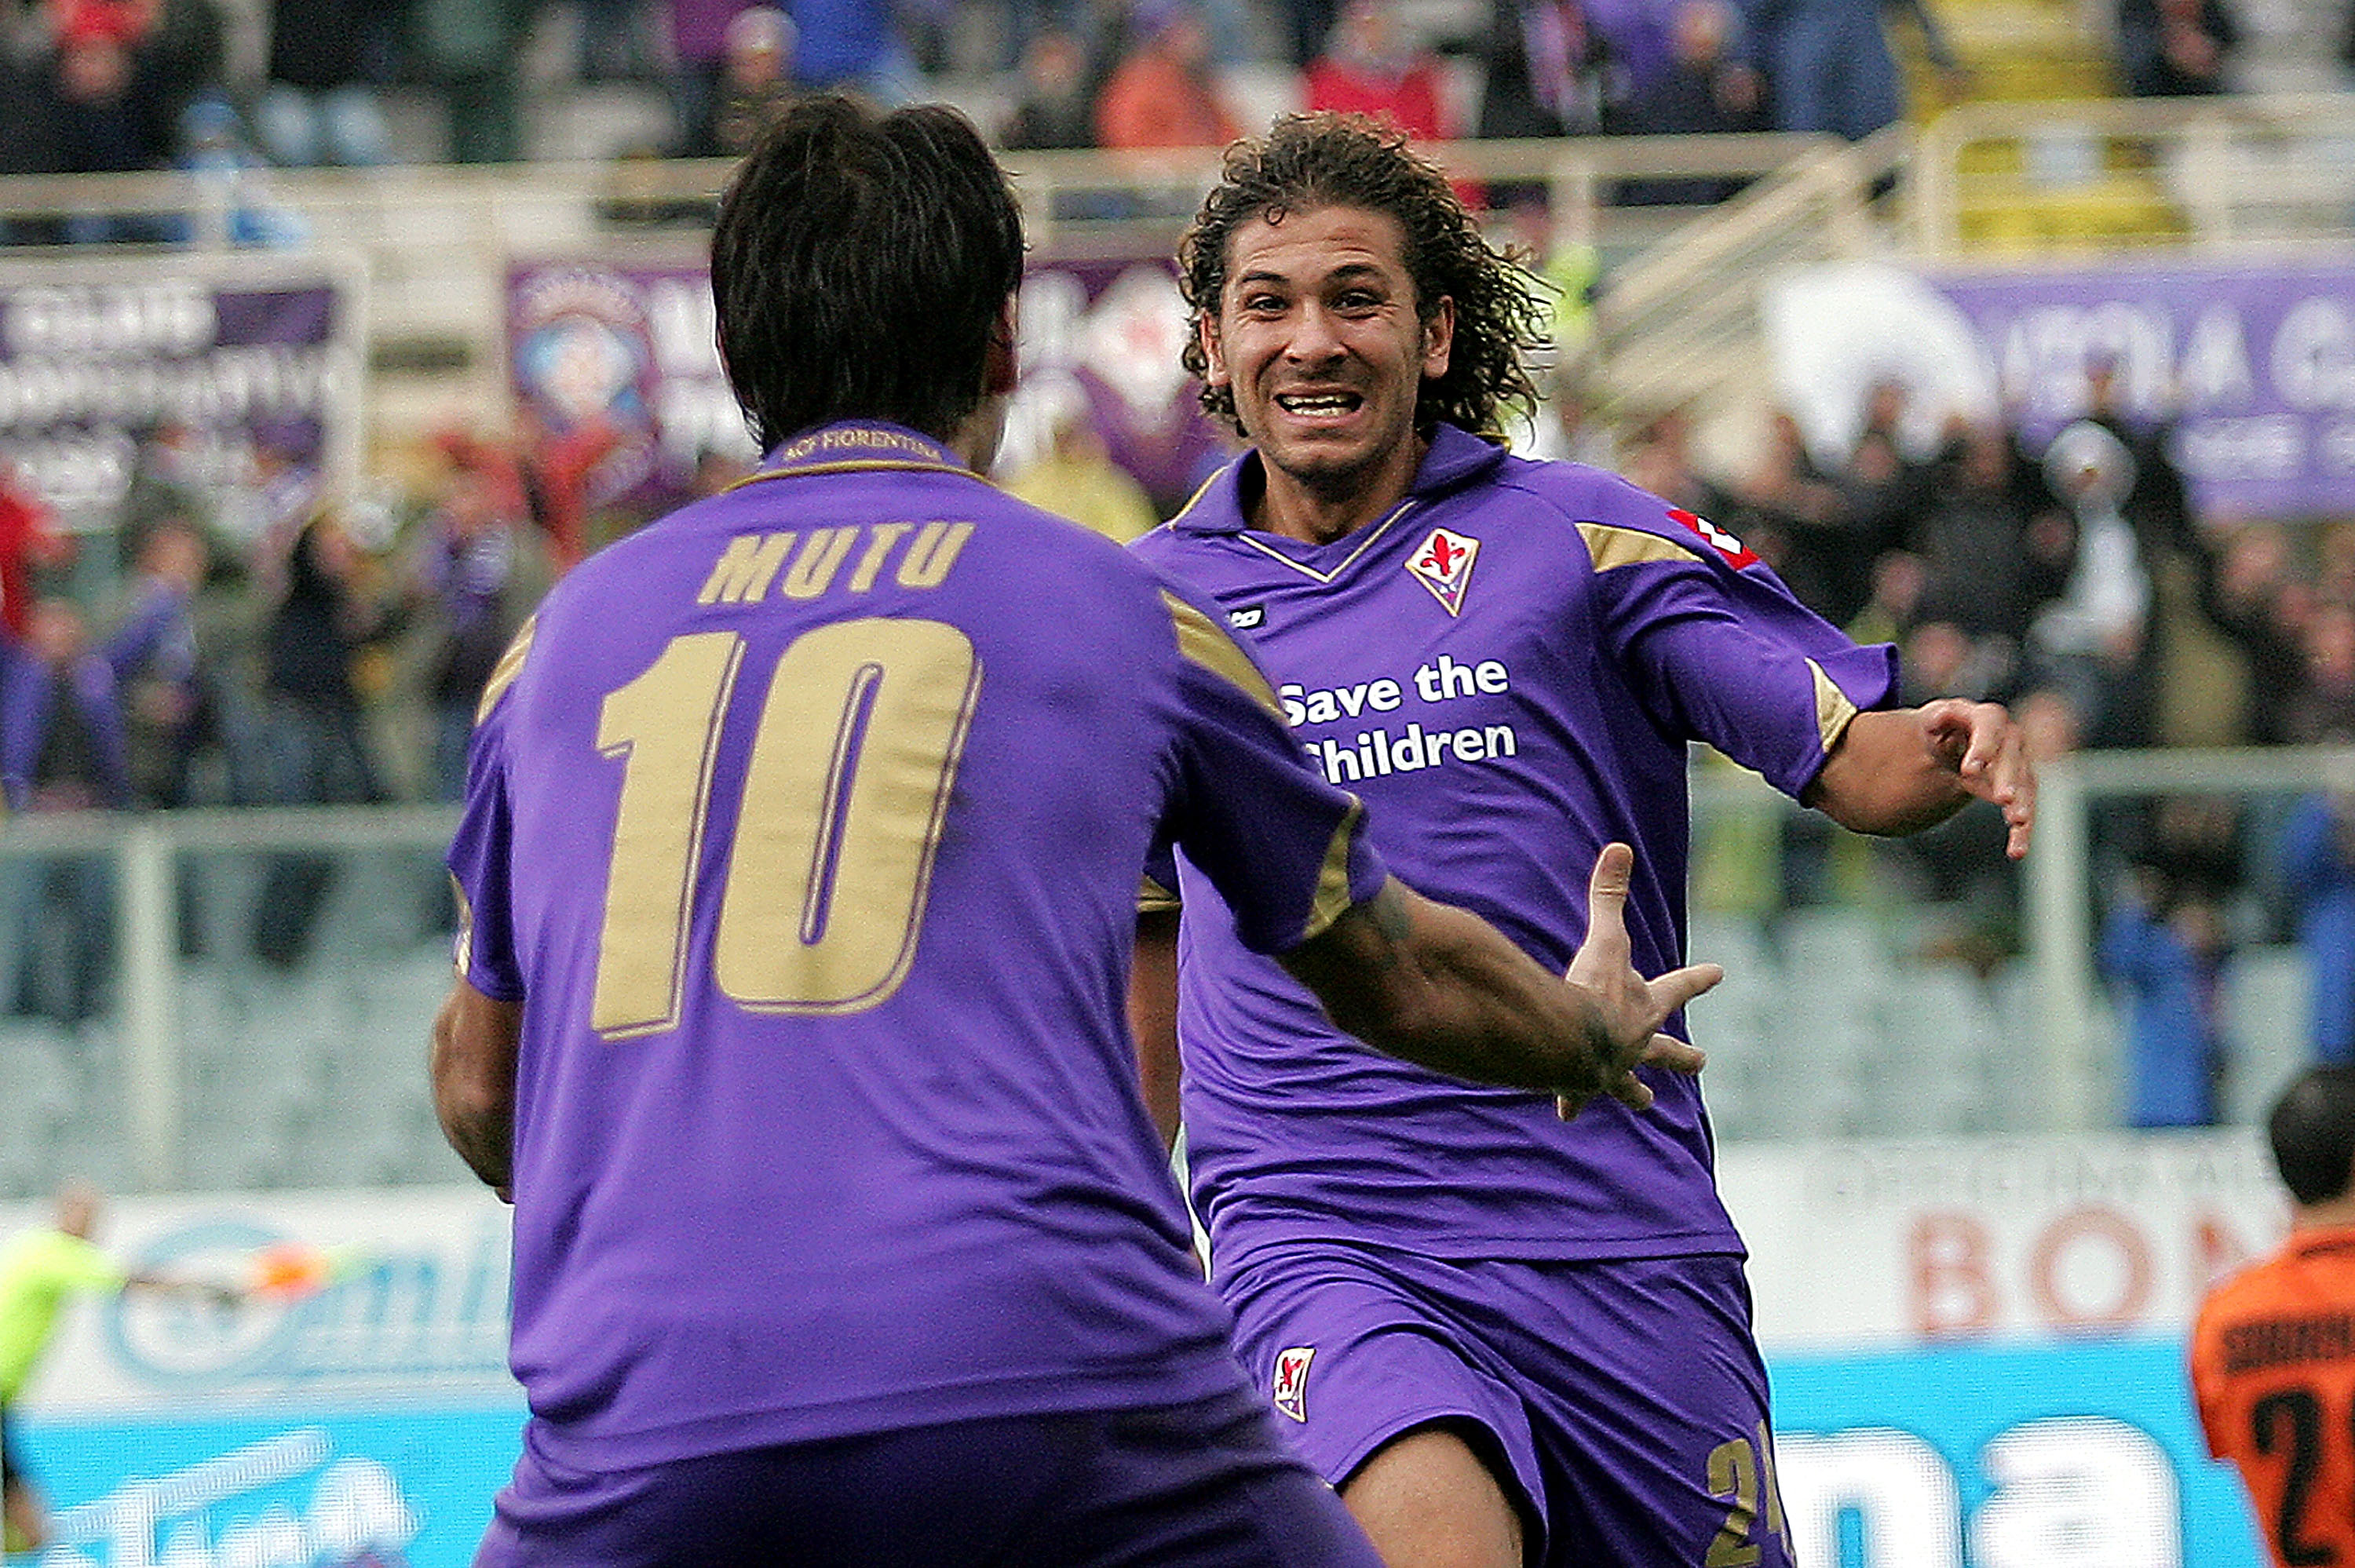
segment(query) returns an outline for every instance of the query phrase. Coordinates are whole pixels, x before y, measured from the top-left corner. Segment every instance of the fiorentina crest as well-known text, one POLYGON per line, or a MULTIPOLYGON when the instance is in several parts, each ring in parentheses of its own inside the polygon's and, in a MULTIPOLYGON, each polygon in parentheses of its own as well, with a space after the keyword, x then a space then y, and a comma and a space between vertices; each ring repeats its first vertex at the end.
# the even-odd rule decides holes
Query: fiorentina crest
POLYGON ((1405 568, 1427 588, 1452 617, 1459 615, 1465 597, 1469 578, 1480 547, 1478 540, 1436 526, 1409 559, 1405 568))
POLYGON ((1316 1352, 1315 1347, 1295 1347, 1281 1351, 1276 1359, 1272 1393, 1273 1403, 1277 1411, 1295 1421, 1305 1423, 1305 1385, 1309 1365, 1316 1352))

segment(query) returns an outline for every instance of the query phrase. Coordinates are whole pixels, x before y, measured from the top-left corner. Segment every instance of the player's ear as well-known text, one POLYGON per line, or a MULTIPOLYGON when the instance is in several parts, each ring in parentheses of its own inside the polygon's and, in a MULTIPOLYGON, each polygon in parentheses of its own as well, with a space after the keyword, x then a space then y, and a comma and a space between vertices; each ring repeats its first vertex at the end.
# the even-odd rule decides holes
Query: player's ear
POLYGON ((1018 376, 1017 332, 1017 304, 1015 296, 1009 295, 991 330, 985 355, 983 394, 986 397, 1009 394, 1014 390, 1018 376))
POLYGON ((1198 320, 1197 332, 1207 366, 1204 376, 1205 384, 1215 388, 1231 385, 1231 376, 1225 364, 1217 319, 1211 312, 1204 311, 1198 320))
POLYGON ((1454 320, 1454 305, 1452 297, 1442 295, 1431 315, 1423 324, 1423 351, 1422 371, 1424 377, 1435 379, 1445 375, 1451 360, 1454 320))

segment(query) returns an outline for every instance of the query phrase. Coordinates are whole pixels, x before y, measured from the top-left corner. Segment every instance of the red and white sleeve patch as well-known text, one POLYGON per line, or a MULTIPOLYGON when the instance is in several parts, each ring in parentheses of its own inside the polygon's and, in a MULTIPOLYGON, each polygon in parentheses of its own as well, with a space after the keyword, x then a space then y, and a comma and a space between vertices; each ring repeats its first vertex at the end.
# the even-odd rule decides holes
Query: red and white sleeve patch
POLYGON ((1684 509, 1669 508, 1666 514, 1699 537, 1733 569, 1739 570, 1757 563, 1759 557, 1735 536, 1708 520, 1684 509))

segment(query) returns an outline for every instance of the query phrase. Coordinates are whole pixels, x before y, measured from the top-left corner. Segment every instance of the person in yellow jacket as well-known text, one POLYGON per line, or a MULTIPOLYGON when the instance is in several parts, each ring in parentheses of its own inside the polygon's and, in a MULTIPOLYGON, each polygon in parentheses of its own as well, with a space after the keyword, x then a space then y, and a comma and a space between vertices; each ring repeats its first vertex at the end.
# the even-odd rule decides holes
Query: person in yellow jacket
POLYGON ((10 1552, 40 1551, 47 1539, 46 1509, 24 1470, 9 1415, 54 1331, 66 1300, 77 1294, 113 1294, 128 1289, 155 1289, 234 1302, 240 1293, 219 1286, 127 1269, 91 1241, 103 1211, 102 1194, 88 1182, 70 1181, 57 1190, 53 1224, 21 1232, 0 1245, 0 1502, 4 1502, 5 1550, 10 1552))

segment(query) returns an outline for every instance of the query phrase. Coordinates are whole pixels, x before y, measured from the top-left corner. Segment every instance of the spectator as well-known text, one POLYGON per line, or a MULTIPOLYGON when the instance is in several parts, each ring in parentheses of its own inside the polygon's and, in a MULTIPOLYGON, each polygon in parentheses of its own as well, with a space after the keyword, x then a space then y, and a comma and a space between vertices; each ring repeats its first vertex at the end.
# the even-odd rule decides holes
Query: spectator
POLYGON ((267 78, 255 116, 262 150, 280 166, 374 165, 385 163, 389 155, 389 132, 368 58, 373 19, 382 9, 374 0, 275 0, 271 8, 267 78))
POLYGON ((2355 607, 2335 599, 2318 603, 2306 619, 2303 630, 2304 663, 2301 678, 2288 704, 2285 723, 2288 739, 2295 744, 2316 744, 2355 736, 2355 607))
POLYGON ((708 116, 702 123, 687 128, 677 154, 691 157, 739 156, 747 152, 764 127, 790 103, 796 90, 788 69, 794 57, 794 26, 784 12, 772 5, 753 5, 738 12, 725 28, 720 72, 708 104, 708 116))
POLYGON ((1776 130, 1828 132, 1859 142, 1906 117, 1904 85, 1883 27, 1886 12, 1911 16, 1920 31, 1924 49, 1949 95, 1962 92, 1967 79, 1925 0, 1744 0, 1744 14, 1766 77, 1776 130))
POLYGON ((2083 717, 2087 746, 2109 747, 2142 745, 2147 734, 2148 624, 2152 588, 2149 570, 2136 533, 2122 515, 2121 502, 2134 482, 2133 458, 2111 432, 2092 421, 2081 421, 2062 431, 2046 452, 2045 468, 2051 485, 2074 510, 2074 542, 2064 593, 2040 609, 2031 629, 2032 655, 2045 681, 2066 692, 2083 717))
POLYGON ((2280 849, 2281 882, 2292 904, 2297 939, 2306 959, 2309 984, 2309 1045, 2314 1060, 2334 1064, 2355 1064, 2355 793, 2328 789, 2301 799, 2284 825, 2280 849))
POLYGON ((1340 7, 1334 0, 1281 0, 1281 14, 1284 26, 1284 64, 1304 71, 1327 48, 1338 22, 1340 7))
POLYGON ((567 571, 594 547, 591 535, 591 514, 597 468, 623 443, 623 434, 602 411, 593 411, 562 427, 549 419, 535 399, 521 399, 516 411, 520 437, 517 474, 525 504, 545 539, 554 570, 567 571))
POLYGON ((317 511, 321 499, 319 472, 283 440, 258 435, 252 442, 247 470, 221 493, 213 513, 217 551, 234 557, 238 570, 263 588, 266 596, 273 597, 284 587, 284 569, 296 535, 317 511))
MULTIPOLYGON (((1476 134, 1488 140, 1551 137, 1617 129, 1627 97, 1625 69, 1612 56, 1606 37, 1593 23, 1581 0, 1500 0, 1494 9, 1483 57, 1486 69, 1476 134)), ((1508 205, 1517 197, 1500 190, 1497 199, 1508 205)))
POLYGON ((62 566, 73 554, 72 537, 58 531, 53 512, 37 494, 20 470, 5 459, 0 459, 0 627, 9 636, 20 640, 29 635, 36 572, 62 566))
POLYGON ((2240 27, 2226 0, 2118 0, 2117 25, 2120 64, 2129 96, 2145 97, 2207 95, 2227 91, 2232 54, 2242 39, 2240 27))
POLYGON ((145 524, 130 544, 132 576, 117 662, 125 722, 128 771, 133 796, 139 804, 169 808, 195 804, 191 772, 197 754, 220 737, 216 669, 205 654, 198 633, 194 599, 208 573, 208 546, 203 534, 190 519, 166 515, 145 524))
POLYGON ((1832 478, 1817 463, 1796 418, 1786 409, 1775 408, 1769 414, 1766 439, 1749 471, 1740 478, 1727 523, 1764 557, 1802 603, 1822 615, 1832 599, 1831 584, 1846 567, 1835 556, 1845 519, 1845 500, 1832 478))
POLYGON ((1681 509, 1710 519, 1732 515, 1739 506, 1733 497, 1700 473, 1690 453, 1690 416, 1681 408, 1661 412, 1640 425, 1629 441, 1621 471, 1631 482, 1681 509))
MULTIPOLYGON (((53 56, 37 90, 30 131, 49 137, 56 171, 72 174, 133 172, 165 167, 174 155, 176 133, 165 95, 155 78, 142 75, 134 50, 151 17, 133 9, 91 3, 69 5, 59 15, 53 56)), ((64 222, 64 238, 71 243, 167 243, 184 236, 185 223, 153 216, 96 213, 70 215, 64 222)))
POLYGON ((792 13, 798 35, 791 69, 794 80, 806 90, 851 89, 887 107, 908 103, 923 96, 923 77, 900 37, 893 0, 794 0, 792 13))
POLYGON ((581 80, 587 83, 645 81, 653 79, 648 36, 652 24, 645 0, 572 0, 576 31, 576 70, 581 80))
POLYGON ((1447 116, 1442 88, 1440 61, 1431 51, 1415 48, 1402 29, 1394 0, 1347 0, 1324 51, 1306 67, 1306 108, 1362 114, 1389 124, 1414 139, 1429 142, 1450 140, 1457 133, 1447 116))
MULTIPOLYGON (((295 536, 287 563, 285 588, 265 626, 263 650, 262 788, 272 804, 378 803, 387 798, 365 731, 362 702, 352 670, 360 649, 394 630, 358 588, 361 563, 357 548, 336 518, 324 513, 314 515, 295 536)), ((255 908, 252 938, 255 954, 280 969, 291 969, 306 953, 315 916, 334 880, 335 862, 316 854, 288 853, 272 857, 255 908)))
POLYGON ((667 17, 671 56, 675 63, 671 79, 674 133, 668 140, 670 145, 682 144, 695 127, 708 122, 723 67, 727 25, 746 0, 668 0, 667 17))
POLYGON ((441 87, 447 112, 449 161, 460 164, 500 163, 519 160, 524 151, 519 98, 518 57, 536 9, 536 0, 418 0, 418 51, 421 69, 441 87))
POLYGON ((2248 670, 2244 719, 2247 740, 2257 745, 2279 745, 2289 739, 2290 711, 2304 672, 2303 626, 2308 589, 2292 579, 2287 539, 2280 524, 2246 519, 2225 530, 2219 547, 2206 553, 2199 582, 2201 612, 2238 648, 2248 670))
POLYGON ((999 132, 1000 145, 1012 150, 1087 149, 1095 146, 1095 101, 1089 62, 1080 36, 1067 29, 1052 26, 1036 33, 1023 50, 1020 65, 1022 93, 999 132))
POLYGON ((2225 935, 2220 913, 2211 903, 2172 887, 2152 868, 2139 869, 2135 890, 2118 900, 2105 923, 2097 959, 2101 972, 2119 995, 2126 1019, 2126 1124, 2138 1128, 2213 1125, 2226 1058, 2221 1026, 2220 989, 2225 935))
POLYGON ((183 117, 182 153, 176 165, 196 175, 221 213, 222 235, 233 245, 288 248, 304 243, 311 232, 307 222, 270 196, 264 173, 269 164, 246 143, 235 110, 224 98, 207 96, 193 100, 183 117))
POLYGON ((436 800, 454 801, 464 798, 467 747, 480 694, 515 631, 553 578, 538 534, 528 524, 514 478, 484 454, 462 449, 448 467, 439 504, 424 520, 412 570, 412 590, 426 607, 434 642, 426 674, 432 720, 432 779, 436 800))
POLYGON ((2126 449, 2132 461, 2119 509, 2147 556, 2186 547, 2195 535, 2190 493, 2172 455, 2173 424, 2168 418, 2148 416, 2129 406, 2120 379, 2121 363, 2113 354, 2095 353, 2086 366, 2084 420, 2109 431, 2126 449))
MULTIPOLYGON (((1728 0, 1680 0, 1673 11, 1670 49, 1662 68, 1647 81, 1638 75, 1627 129, 1644 134, 1738 133, 1765 129, 1766 122, 1760 73, 1734 49, 1738 19, 1728 0)), ((1706 205, 1727 199, 1747 182, 1738 178, 1631 181, 1621 186, 1617 199, 1624 204, 1706 205)))
POLYGON ((1201 15, 1184 0, 1148 0, 1132 15, 1133 45, 1106 80, 1096 106, 1099 145, 1114 149, 1221 147, 1242 133, 1210 71, 1209 37, 1201 15))
MULTIPOLYGON (((70 600, 49 596, 36 602, 26 639, 0 638, 0 786, 11 811, 39 812, 124 809, 132 800, 118 673, 107 656, 91 646, 87 622, 70 600)), ((99 1012, 112 960, 113 909, 111 865, 96 855, 14 862, 17 880, 10 910, 17 967, 12 1011, 75 1023, 99 1012)))
POLYGON ((1051 417, 1051 446, 1044 455, 1007 477, 1001 486, 1009 493, 1124 545, 1151 530, 1160 520, 1144 486, 1114 461, 1083 397, 1073 397, 1059 404, 1051 417))
POLYGON ((2005 430, 1990 422, 1965 423, 1939 467, 1912 530, 1911 546, 1923 558, 1928 574, 1922 608, 1923 620, 1950 625, 1974 647, 1974 656, 1993 683, 1982 695, 2000 695, 2017 678, 2034 606, 2058 591, 2061 584, 2041 569, 2027 545, 2029 525, 2013 471, 2014 451, 2005 430))

